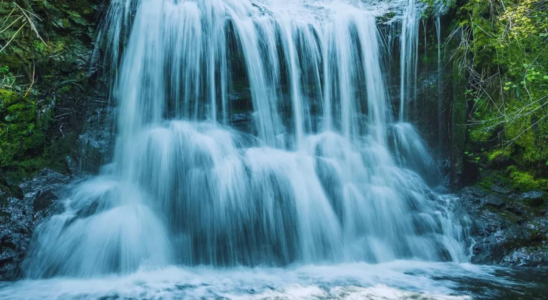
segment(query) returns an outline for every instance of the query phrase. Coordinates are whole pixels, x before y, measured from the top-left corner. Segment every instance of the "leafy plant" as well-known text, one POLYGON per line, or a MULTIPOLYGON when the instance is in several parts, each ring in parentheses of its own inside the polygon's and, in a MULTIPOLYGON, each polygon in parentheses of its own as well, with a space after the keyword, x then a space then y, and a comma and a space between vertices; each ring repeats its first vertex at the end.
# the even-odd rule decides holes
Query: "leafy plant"
POLYGON ((470 137, 473 148, 489 146, 496 153, 512 153, 510 158, 513 163, 527 169, 540 168, 538 173, 547 172, 546 163, 548 159, 548 78, 548 0, 524 0, 482 1, 470 0, 459 9, 460 19, 453 35, 461 37, 460 45, 453 56, 469 80, 469 86, 465 94, 471 106, 469 119, 470 137))

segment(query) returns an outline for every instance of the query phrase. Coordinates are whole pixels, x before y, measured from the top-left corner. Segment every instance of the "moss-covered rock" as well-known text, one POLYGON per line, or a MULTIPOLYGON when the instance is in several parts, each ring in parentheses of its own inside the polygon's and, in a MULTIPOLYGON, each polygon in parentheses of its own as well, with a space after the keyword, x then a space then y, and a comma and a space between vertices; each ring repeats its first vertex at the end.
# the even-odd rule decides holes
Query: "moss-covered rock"
POLYGON ((455 59, 468 72, 469 88, 461 91, 468 99, 470 109, 468 116, 469 134, 466 151, 481 159, 470 166, 480 171, 498 170, 511 181, 510 185, 518 190, 539 189, 547 186, 548 170, 548 103, 548 52, 545 51, 548 40, 548 8, 542 0, 475 1, 460 1, 458 9, 460 20, 456 30, 461 33, 461 42, 455 53, 455 59), (506 170, 510 165, 514 168, 506 170))
POLYGON ((68 161, 75 161, 79 156, 79 137, 85 128, 89 113, 93 113, 105 103, 97 68, 93 63, 95 29, 101 0, 17 0, 0 2, 0 48, 4 47, 0 53, 0 272, 0 280, 12 280, 21 275, 19 265, 25 256, 34 227, 55 210, 64 187, 70 181, 68 161))
POLYGON ((33 1, 18 0, 0 2, 0 14, 7 16, 0 30, 0 43, 6 47, 0 54, 0 174, 10 178, 20 179, 31 176, 46 167, 65 173, 69 171, 66 161, 66 156, 75 155, 78 137, 84 127, 87 111, 92 110, 95 104, 95 100, 102 97, 95 74, 98 70, 93 66, 92 59, 94 48, 93 40, 96 34, 96 22, 99 18, 99 0, 39 0, 33 1))
POLYGON ((45 141, 45 136, 44 132, 47 128, 43 125, 48 123, 48 113, 40 115, 37 108, 36 101, 29 97, 24 97, 16 92, 3 89, 0 89, 0 168, 10 168, 16 166, 18 162, 40 155, 45 141))
POLYGON ((548 190, 548 179, 542 178, 537 178, 532 170, 527 171, 520 171, 516 166, 512 166, 507 169, 507 173, 511 181, 512 186, 515 190, 520 191, 543 190, 548 190))

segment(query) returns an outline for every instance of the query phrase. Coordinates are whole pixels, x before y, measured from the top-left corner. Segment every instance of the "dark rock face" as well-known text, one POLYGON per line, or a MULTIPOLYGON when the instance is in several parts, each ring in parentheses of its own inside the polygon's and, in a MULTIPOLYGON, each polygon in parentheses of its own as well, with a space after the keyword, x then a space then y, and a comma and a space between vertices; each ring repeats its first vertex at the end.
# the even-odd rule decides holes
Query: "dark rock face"
POLYGON ((472 262, 483 264, 497 264, 513 266, 548 266, 548 219, 546 215, 548 208, 546 204, 547 194, 539 191, 534 191, 523 193, 513 193, 506 189, 499 187, 494 187, 489 191, 476 187, 466 187, 459 193, 462 200, 462 207, 471 218, 473 223, 472 234, 475 240, 472 262))
POLYGON ((234 128, 241 131, 245 132, 249 132, 252 130, 253 126, 253 121, 252 116, 250 112, 242 112, 240 113, 234 113, 230 115, 230 125, 234 128))
POLYGON ((33 207, 33 211, 34 213, 39 212, 47 208, 56 200, 57 200, 57 196, 54 192, 54 191, 50 189, 47 189, 43 191, 38 191, 34 199, 33 207))
POLYGON ((21 275, 20 265, 23 260, 28 249, 33 232, 36 226, 47 217, 62 210, 62 205, 58 200, 62 198, 65 187, 70 180, 68 176, 65 176, 48 169, 44 169, 32 179, 24 182, 18 186, 23 192, 22 198, 7 191, 0 191, 7 196, 0 204, 0 280, 13 280, 19 278, 21 275))
POLYGON ((114 129, 114 121, 115 112, 113 108, 108 106, 102 106, 92 110, 87 119, 84 125, 84 129, 78 138, 78 147, 79 152, 74 162, 71 166, 71 172, 74 173, 82 172, 97 173, 102 165, 111 157, 115 138, 114 129))

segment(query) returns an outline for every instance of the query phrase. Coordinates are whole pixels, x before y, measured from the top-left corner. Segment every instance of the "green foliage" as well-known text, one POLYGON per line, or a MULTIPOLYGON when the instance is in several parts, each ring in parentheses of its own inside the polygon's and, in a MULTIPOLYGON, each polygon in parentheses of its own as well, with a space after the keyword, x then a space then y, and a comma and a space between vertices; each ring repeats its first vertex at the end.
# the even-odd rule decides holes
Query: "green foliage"
POLYGON ((512 155, 507 150, 503 149, 498 149, 492 152, 487 155, 488 161, 490 163, 492 163, 499 160, 506 160, 512 155))
MULTIPOLYGON (((548 2, 544 0, 519 0, 489 1, 469 0, 459 10, 460 19, 458 25, 462 38, 457 57, 462 69, 468 70, 469 90, 464 92, 471 107, 469 134, 472 150, 487 147, 493 150, 488 155, 487 162, 494 162, 503 155, 521 169, 535 169, 539 176, 548 176, 548 20, 548 2)), ((534 186, 525 183, 534 181, 526 174, 515 171, 510 174, 519 187, 534 186)))
POLYGON ((4 65, 5 66, 0 66, 0 88, 9 88, 14 86, 15 82, 15 77, 10 71, 9 67, 4 65))
POLYGON ((27 97, 23 97, 16 92, 0 89, 0 168, 9 168, 15 166, 17 162, 40 154, 45 140, 43 129, 46 118, 39 118, 35 101, 27 97))
POLYGON ((538 190, 548 190, 548 179, 542 179, 536 178, 534 174, 530 172, 524 171, 520 171, 516 166, 512 166, 507 169, 507 173, 512 181, 512 187, 517 190, 521 191, 538 190))
POLYGON ((94 35, 97 8, 94 0, 16 0, 12 1, 0 1, 0 49, 0 100, 0 172, 10 172, 10 176, 23 177, 46 167, 66 172, 65 156, 72 151, 77 137, 74 132, 77 128, 83 101, 89 93, 89 79, 86 73, 89 69, 89 64, 94 35))
POLYGON ((541 178, 535 170, 525 170, 521 169, 516 166, 510 166, 505 169, 487 171, 484 177, 478 182, 478 186, 486 190, 491 190, 497 186, 510 187, 514 190, 520 192, 524 192, 533 190, 538 191, 548 191, 548 179, 544 178, 541 178))

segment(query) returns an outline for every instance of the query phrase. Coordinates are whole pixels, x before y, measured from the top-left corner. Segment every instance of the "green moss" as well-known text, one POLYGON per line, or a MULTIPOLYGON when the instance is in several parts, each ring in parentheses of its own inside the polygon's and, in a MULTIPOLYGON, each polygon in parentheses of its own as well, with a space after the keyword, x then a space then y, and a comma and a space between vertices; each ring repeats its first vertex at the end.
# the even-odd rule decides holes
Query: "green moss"
POLYGON ((548 179, 536 178, 534 174, 530 172, 519 170, 516 166, 512 166, 507 169, 507 173, 511 179, 512 187, 517 190, 521 191, 540 190, 548 190, 548 179))
POLYGON ((17 103, 20 99, 20 95, 15 92, 8 90, 4 89, 0 89, 0 108, 5 108, 11 106, 11 105, 17 103))
POLYGON ((45 140, 42 123, 38 116, 38 113, 35 101, 27 97, 24 97, 16 92, 3 89, 0 89, 0 164, 0 168, 7 168, 14 167, 21 161, 40 153, 45 140))
POLYGON ((504 187, 507 186, 511 186, 511 180, 504 170, 502 171, 497 170, 493 171, 486 171, 484 175, 478 183, 477 185, 481 188, 486 190, 491 191, 493 186, 500 186, 504 187))
MULTIPOLYGON (((93 48, 92 41, 95 36, 95 24, 98 10, 97 1, 83 0, 45 0, 23 1, 0 1, 0 12, 9 12, 14 8, 16 3, 36 17, 33 29, 22 23, 26 18, 19 18, 18 10, 6 19, 5 25, 13 23, 14 28, 25 27, 0 54, 0 173, 11 178, 22 178, 30 176, 44 167, 50 168, 63 172, 67 171, 65 157, 73 152, 78 132, 81 128, 81 113, 86 107, 84 99, 90 94, 89 61, 93 48), (37 38, 36 30, 42 38, 37 38)), ((0 31, 0 43, 4 44, 12 38, 12 29, 0 31)))
POLYGON ((0 169, 15 172, 12 176, 19 178, 23 178, 29 176, 46 167, 53 169, 60 172, 68 172, 65 157, 74 151, 74 146, 77 141, 77 135, 71 131, 66 135, 52 141, 46 139, 48 126, 50 122, 49 116, 47 112, 39 116, 36 103, 30 97, 24 97, 16 92, 0 89, 0 169))
POLYGON ((461 67, 467 71, 470 79, 469 90, 465 91, 468 101, 469 112, 468 119, 469 138, 466 149, 487 149, 486 156, 489 168, 504 167, 509 164, 515 165, 520 171, 507 172, 505 176, 511 176, 512 185, 524 190, 528 188, 538 188, 542 183, 546 183, 542 178, 548 177, 548 102, 548 80, 544 80, 544 76, 548 76, 548 54, 546 50, 548 23, 548 7, 540 0, 512 0, 504 1, 504 8, 501 1, 485 1, 470 0, 460 2, 457 14, 460 18, 458 25, 464 41, 459 48, 461 56, 456 55, 461 67))
POLYGON ((487 153, 488 162, 492 163, 493 162, 500 160, 506 160, 510 157, 511 153, 508 150, 504 149, 498 149, 494 151, 488 154, 487 153))
POLYGON ((489 141, 492 137, 492 133, 490 131, 483 128, 475 128, 470 130, 470 140, 473 142, 485 142, 489 141))
POLYGON ((488 177, 481 180, 479 181, 477 185, 481 188, 488 191, 491 190, 492 185, 493 187, 493 182, 490 177, 488 177))

